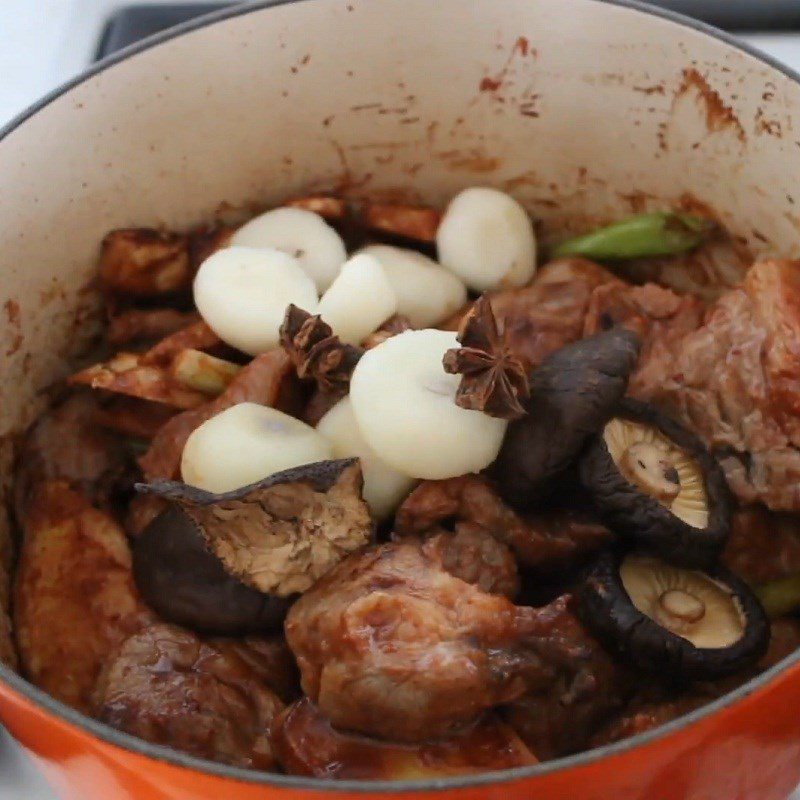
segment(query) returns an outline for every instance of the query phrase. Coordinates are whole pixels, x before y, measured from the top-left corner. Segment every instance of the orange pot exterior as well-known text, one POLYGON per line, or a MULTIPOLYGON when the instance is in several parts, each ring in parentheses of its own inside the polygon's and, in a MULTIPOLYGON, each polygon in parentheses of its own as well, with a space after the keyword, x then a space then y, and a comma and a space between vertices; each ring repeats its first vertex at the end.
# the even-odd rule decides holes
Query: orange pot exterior
POLYGON ((418 800, 533 800, 768 800, 785 800, 800 781, 800 663, 796 662, 757 690, 691 723, 682 723, 642 744, 613 748, 615 752, 564 768, 557 765, 526 777, 494 784, 439 790, 378 791, 371 793, 340 791, 333 782, 324 790, 271 786, 267 783, 239 782, 158 761, 111 745, 50 714, 0 683, 0 716, 4 724, 42 767, 57 792, 66 800, 279 800, 357 800, 402 797, 418 800))

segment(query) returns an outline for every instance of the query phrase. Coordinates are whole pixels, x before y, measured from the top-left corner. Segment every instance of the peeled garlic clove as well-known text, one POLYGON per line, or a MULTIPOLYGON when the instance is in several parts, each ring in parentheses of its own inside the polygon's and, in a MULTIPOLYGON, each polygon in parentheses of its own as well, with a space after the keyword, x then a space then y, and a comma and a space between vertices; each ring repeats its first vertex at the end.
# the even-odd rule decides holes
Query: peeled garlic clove
POLYGON ((254 483, 268 476, 293 467, 332 459, 332 447, 325 438, 307 424, 276 409, 254 403, 240 403, 229 408, 200 425, 190 436, 184 448, 181 464, 181 473, 184 483, 215 493, 223 493, 254 483))
POLYGON ((279 331, 287 306, 292 303, 312 313, 317 309, 316 287, 294 258, 276 250, 241 247, 230 247, 216 252, 203 262, 194 279, 194 300, 198 310, 205 321, 224 342, 248 354, 255 355, 276 347, 279 340, 279 331))
POLYGON ((345 397, 323 416, 316 429, 331 443, 334 459, 356 457, 360 459, 364 482, 363 495, 374 518, 378 520, 384 519, 391 515, 405 496, 409 493, 415 482, 413 479, 389 466, 370 447, 364 439, 359 429, 354 415, 350 398, 345 397))
POLYGON ((361 252, 374 257, 379 261, 397 297, 397 314, 406 316, 416 329, 432 326, 449 317, 465 304, 467 299, 466 287, 453 273, 440 267, 435 261, 413 250, 386 245, 372 245, 364 248, 361 252))
POLYGON ((231 245, 275 249, 286 253, 297 259, 303 269, 314 281, 320 294, 330 286, 348 257, 342 238, 319 214, 300 208, 278 208, 255 217, 236 231, 231 240, 231 245))
POLYGON ((491 417, 479 411, 462 409, 453 402, 461 376, 446 374, 441 363, 446 350, 458 346, 455 333, 427 329, 401 333, 365 353, 357 364, 351 380, 350 394, 353 410, 359 429, 365 440, 381 459, 397 470, 412 477, 424 479, 441 479, 478 471, 489 465, 497 456, 507 425, 506 421, 491 417))
POLYGON ((318 313, 340 339, 347 344, 357 345, 397 311, 397 297, 378 260, 371 255, 359 254, 351 258, 342 268, 336 279, 319 301, 318 313))
POLYGON ((437 246, 439 261, 463 280, 470 289, 481 292, 501 286, 520 286, 530 281, 536 269, 536 241, 533 225, 525 209, 509 195, 494 189, 483 187, 473 187, 463 191, 452 200, 443 217, 437 233, 437 246))

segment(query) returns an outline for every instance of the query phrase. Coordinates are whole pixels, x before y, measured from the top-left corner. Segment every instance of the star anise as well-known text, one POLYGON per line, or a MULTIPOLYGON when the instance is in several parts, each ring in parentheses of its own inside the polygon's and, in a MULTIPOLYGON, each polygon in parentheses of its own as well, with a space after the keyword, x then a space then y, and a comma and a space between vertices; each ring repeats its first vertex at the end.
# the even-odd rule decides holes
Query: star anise
POLYGON ((462 322, 457 337, 462 347, 446 351, 443 361, 445 371, 452 374, 461 373, 462 377, 455 399, 456 404, 463 408, 482 411, 492 416, 510 420, 518 419, 527 413, 523 405, 529 396, 528 376, 522 361, 511 352, 504 330, 499 327, 488 299, 482 296, 475 303, 462 322))
POLYGON ((341 342, 338 336, 334 335, 330 326, 321 319, 320 315, 313 315, 291 303, 287 309, 280 331, 280 343, 292 360, 299 378, 316 380, 319 389, 327 393, 342 394, 346 393, 354 367, 363 353, 362 349, 341 342))

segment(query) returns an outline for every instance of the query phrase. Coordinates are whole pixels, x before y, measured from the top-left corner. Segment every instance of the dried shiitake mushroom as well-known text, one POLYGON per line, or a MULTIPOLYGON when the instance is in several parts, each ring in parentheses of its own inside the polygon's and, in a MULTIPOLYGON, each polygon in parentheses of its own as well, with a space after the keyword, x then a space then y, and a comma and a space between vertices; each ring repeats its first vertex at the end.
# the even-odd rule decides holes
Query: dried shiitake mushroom
POLYGON ((603 429, 589 446, 580 463, 580 478, 592 494, 596 506, 608 526, 635 541, 636 545, 680 566, 701 567, 711 564, 717 559, 729 534, 731 514, 731 499, 724 475, 718 463, 696 436, 648 404, 625 398, 603 429))
POLYGON ((695 679, 714 679, 735 673, 754 665, 765 652, 769 643, 770 626, 763 608, 752 591, 724 567, 714 566, 703 571, 676 567, 649 555, 634 553, 621 557, 608 552, 599 559, 579 592, 579 610, 582 621, 611 652, 623 657, 640 669, 669 677, 695 679))
POLYGON ((210 551, 197 523, 178 506, 173 505, 153 520, 133 542, 133 568, 136 585, 146 601, 164 620, 184 626, 199 633, 235 636, 280 629, 291 600, 261 592, 245 584, 226 570, 219 558, 210 551))
POLYGON ((223 494, 214 494, 179 482, 163 481, 137 485, 138 490, 168 499, 178 514, 169 519, 186 518, 199 532, 207 547, 221 562, 228 573, 259 592, 283 598, 305 591, 320 577, 350 553, 366 545, 371 539, 373 527, 368 508, 362 497, 362 474, 358 459, 343 459, 304 465, 277 473, 256 483, 223 494))
POLYGON ((616 328, 566 346, 553 353, 532 375, 530 397, 525 404, 526 416, 509 425, 499 454, 492 469, 504 498, 518 508, 527 508, 534 504, 549 487, 553 478, 568 467, 588 438, 599 430, 608 419, 627 388, 628 377, 636 364, 640 343, 634 333, 616 328))

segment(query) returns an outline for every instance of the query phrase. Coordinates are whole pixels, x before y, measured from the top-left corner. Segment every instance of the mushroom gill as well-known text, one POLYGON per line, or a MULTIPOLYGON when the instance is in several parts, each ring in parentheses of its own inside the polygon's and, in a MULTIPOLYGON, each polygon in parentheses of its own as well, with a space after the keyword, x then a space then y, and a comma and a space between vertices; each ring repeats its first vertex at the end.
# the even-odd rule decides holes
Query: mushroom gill
POLYGON ((620 569, 622 584, 637 609, 663 627, 689 641, 697 648, 720 648, 729 647, 742 638, 746 625, 746 621, 739 601, 729 588, 699 571, 673 567, 658 559, 632 554, 623 560, 620 569))
POLYGON ((709 520, 709 506, 702 469, 696 461, 659 431, 648 425, 623 418, 614 418, 607 423, 603 431, 603 438, 611 458, 624 477, 641 491, 646 493, 687 524, 700 529, 706 528, 709 520))

